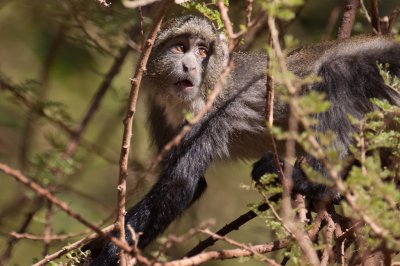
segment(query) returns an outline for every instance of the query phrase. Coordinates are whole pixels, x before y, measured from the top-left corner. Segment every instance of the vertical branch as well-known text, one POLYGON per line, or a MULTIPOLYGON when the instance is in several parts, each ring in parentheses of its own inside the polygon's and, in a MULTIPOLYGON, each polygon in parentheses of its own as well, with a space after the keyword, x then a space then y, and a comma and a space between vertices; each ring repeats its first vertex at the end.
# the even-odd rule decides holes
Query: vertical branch
POLYGON ((47 202, 47 210, 45 220, 44 239, 44 243, 43 256, 46 256, 48 253, 51 241, 52 229, 52 223, 53 211, 52 204, 49 200, 49 202, 47 202))
POLYGON ((338 31, 338 39, 343 39, 347 38, 351 36, 351 33, 354 23, 357 9, 359 5, 359 0, 345 0, 344 11, 342 19, 341 24, 338 31))
MULTIPOLYGON (((136 72, 131 82, 131 87, 126 114, 126 115, 123 121, 124 127, 120 158, 119 169, 118 192, 118 215, 116 224, 116 228, 119 232, 119 237, 121 241, 125 241, 125 227, 124 229, 126 209, 125 207, 126 201, 126 179, 128 175, 128 158, 132 134, 133 118, 136 111, 136 105, 138 97, 139 88, 145 69, 151 50, 157 34, 159 30, 166 11, 172 1, 173 0, 163 0, 160 4, 156 18, 152 29, 147 39, 144 47, 142 51, 136 72)), ((125 259, 123 252, 120 252, 121 265, 124 265, 125 259)))
MULTIPOLYGON (((280 48, 278 32, 276 27, 275 20, 274 16, 268 16, 268 25, 270 30, 271 38, 272 46, 273 44, 274 53, 277 57, 280 66, 283 73, 288 73, 288 70, 284 61, 284 58, 282 50, 280 48)), ((289 171, 287 172, 285 171, 282 179, 283 189, 283 200, 284 212, 288 215, 291 209, 290 197, 292 184, 291 185, 291 180, 286 177, 291 176, 290 169, 284 169, 289 171)), ((296 89, 293 85, 290 80, 286 80, 285 84, 287 88, 291 94, 295 94, 296 89)), ((287 156, 293 157, 295 154, 289 155, 287 156)), ((271 118, 267 118, 270 120, 271 118)))
POLYGON ((246 23, 248 28, 250 26, 252 13, 253 7, 253 1, 255 0, 247 0, 246 15, 246 23))
POLYGON ((373 28, 377 33, 377 34, 381 34, 381 29, 380 25, 379 12, 378 1, 376 0, 371 0, 371 24, 373 28))
MULTIPOLYGON (((282 179, 283 187, 283 196, 282 200, 283 214, 283 221, 290 229, 309 261, 313 265, 319 265, 320 263, 317 255, 312 245, 311 239, 302 228, 295 224, 291 216, 292 209, 290 200, 291 188, 291 180, 287 177, 292 175, 293 169, 286 164, 285 166, 284 173, 285 178, 282 179)), ((283 82, 287 89, 291 98, 289 103, 290 107, 289 122, 289 133, 292 134, 296 133, 298 129, 298 120, 296 116, 296 112, 302 112, 296 99, 298 92, 292 81, 288 77, 284 77, 283 82)), ((279 38, 275 20, 275 19, 271 14, 268 18, 268 25, 269 27, 275 55, 276 55, 279 66, 282 73, 289 73, 289 71, 286 64, 284 55, 279 43, 279 38)), ((294 157, 295 146, 296 142, 294 137, 290 136, 286 143, 286 159, 294 157)))
MULTIPOLYGON (((279 158, 278 151, 275 139, 272 133, 273 123, 273 116, 275 92, 275 84, 271 68, 271 63, 273 54, 272 52, 267 63, 266 87, 266 101, 265 118, 269 131, 269 136, 271 141, 272 147, 272 153, 275 166, 279 173, 280 178, 285 188, 285 183, 287 179, 283 170, 281 166, 279 158)), ((270 34, 268 38, 268 45, 272 50, 274 46, 272 34, 270 30, 270 34)))

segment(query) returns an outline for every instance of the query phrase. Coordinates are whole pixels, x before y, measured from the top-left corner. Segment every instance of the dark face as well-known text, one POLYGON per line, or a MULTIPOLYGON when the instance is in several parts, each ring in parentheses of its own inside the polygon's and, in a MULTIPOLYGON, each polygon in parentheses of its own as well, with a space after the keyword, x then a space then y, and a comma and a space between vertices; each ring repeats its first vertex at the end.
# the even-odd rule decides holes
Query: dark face
POLYGON ((158 66, 158 78, 165 83, 164 88, 160 88, 167 94, 182 100, 192 100, 198 96, 199 96, 204 74, 203 73, 209 57, 210 49, 209 45, 202 39, 198 37, 186 36, 180 36, 169 40, 162 46, 157 62, 158 66))

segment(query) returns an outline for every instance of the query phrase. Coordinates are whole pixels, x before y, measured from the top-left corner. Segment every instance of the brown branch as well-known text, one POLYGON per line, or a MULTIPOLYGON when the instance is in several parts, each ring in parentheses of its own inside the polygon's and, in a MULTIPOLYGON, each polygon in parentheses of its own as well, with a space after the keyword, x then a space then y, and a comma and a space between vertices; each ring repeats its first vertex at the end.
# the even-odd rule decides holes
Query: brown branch
POLYGON ((338 39, 343 39, 348 38, 351 36, 351 32, 355 21, 356 13, 357 10, 359 5, 359 0, 345 0, 344 11, 342 19, 341 24, 338 31, 338 39))
POLYGON ((325 246, 321 259, 321 266, 325 266, 328 265, 329 259, 332 255, 332 250, 333 236, 335 228, 335 223, 326 211, 324 211, 325 213, 325 221, 327 221, 327 225, 325 233, 325 246))
MULTIPOLYGON (((191 228, 188 232, 184 234, 179 236, 171 235, 168 236, 166 241, 159 247, 157 253, 151 263, 151 265, 152 265, 157 262, 161 255, 165 253, 166 250, 171 248, 174 245, 172 244, 181 243, 185 241, 186 241, 195 235, 198 234, 200 229, 204 229, 209 227, 215 224, 214 220, 210 219, 203 222, 196 228, 191 228)), ((192 256, 197 255, 197 253, 195 254, 189 256, 192 256)), ((185 255, 185 257, 190 257, 187 255, 185 255)))
POLYGON ((253 252, 248 250, 240 249, 235 249, 215 251, 204 252, 194 256, 164 263, 155 263, 154 266, 186 266, 197 265, 211 260, 240 258, 244 257, 251 256, 256 252, 261 254, 270 252, 278 250, 284 248, 288 247, 291 243, 291 238, 284 238, 286 239, 279 240, 268 244, 256 245, 252 246, 253 252))
MULTIPOLYGON (((121 49, 119 56, 115 59, 113 64, 105 77, 93 99, 91 104, 87 112, 76 130, 71 129, 62 123, 62 121, 51 120, 54 122, 60 127, 68 132, 71 137, 71 139, 64 154, 64 159, 70 157, 76 149, 77 145, 84 130, 87 126, 90 119, 98 107, 101 100, 110 86, 113 79, 117 74, 127 55, 130 50, 130 46, 128 45, 121 49)), ((48 74, 55 57, 56 53, 61 45, 63 38, 65 29, 62 25, 48 54, 41 70, 39 79, 42 84, 42 89, 39 98, 42 99, 47 90, 48 74)), ((28 120, 26 126, 31 129, 23 132, 29 132, 26 138, 22 138, 23 140, 20 158, 21 165, 25 168, 25 163, 32 134, 33 129, 32 126, 36 117, 30 112, 30 117, 28 120)), ((29 102, 26 97, 25 102, 28 106, 34 106, 34 104, 29 102)), ((44 256, 47 252, 48 244, 46 244, 45 247, 44 256)), ((131 38, 134 34, 134 29, 132 27, 131 34, 131 38)), ((11 254, 11 250, 6 249, 8 253, 11 254)), ((50 228, 51 224, 47 223, 48 228, 50 228)), ((14 94, 16 94, 17 90, 13 90, 14 94)), ((22 93, 19 98, 23 99, 22 93)), ((44 112, 39 112, 39 114, 44 114, 44 112)), ((26 228, 28 225, 24 225, 26 228)))
MULTIPOLYGON (((139 89, 141 82, 152 47, 158 31, 160 30, 161 24, 167 9, 172 2, 172 0, 163 0, 160 4, 153 27, 148 37, 142 52, 140 58, 134 77, 131 82, 131 88, 127 108, 126 115, 123 122, 124 126, 120 157, 118 189, 118 213, 116 225, 116 228, 119 233, 119 238, 121 242, 125 242, 125 220, 126 206, 125 208, 126 200, 126 181, 128 174, 128 161, 130 145, 132 134, 133 118, 136 111, 136 105, 138 97, 139 89)), ((120 254, 120 264, 125 266, 125 257, 122 251, 120 254)))
MULTIPOLYGON (((267 64, 266 87, 266 97, 265 118, 266 122, 267 120, 268 130, 268 135, 269 135, 272 147, 272 153, 275 166, 278 171, 280 177, 284 186, 287 179, 281 165, 279 158, 277 145, 274 137, 272 133, 273 123, 273 116, 275 93, 275 83, 273 75, 272 75, 267 72, 271 72, 271 61, 273 60, 268 60, 267 64)), ((269 47, 273 48, 273 42, 272 35, 271 31, 268 39, 268 43, 269 47)))
POLYGON ((46 256, 48 253, 50 246, 51 241, 50 237, 52 234, 52 230, 53 230, 52 226, 53 210, 52 206, 53 207, 51 202, 47 202, 46 215, 45 220, 44 237, 43 242, 44 246, 43 251, 43 256, 46 256))
MULTIPOLYGON (((291 179, 287 177, 292 175, 293 168, 287 163, 284 167, 284 175, 282 180, 283 188, 282 206, 283 208, 283 218, 285 223, 290 229, 302 249, 305 253, 309 261, 313 265, 319 265, 320 263, 317 255, 314 249, 313 249, 311 241, 309 237, 300 226, 296 225, 291 216, 292 209, 290 196, 291 194, 291 179)), ((298 120, 296 116, 301 110, 297 101, 296 102, 298 90, 290 79, 285 75, 283 82, 286 87, 291 98, 290 104, 289 127, 289 132, 293 134, 298 131, 298 120)), ((274 16, 269 16, 268 21, 274 53, 277 58, 278 64, 282 73, 289 73, 285 60, 284 55, 279 43, 279 38, 274 16)), ((286 140, 286 153, 285 155, 288 160, 294 157, 296 141, 292 136, 286 140)))
MULTIPOLYGON (((215 233, 221 236, 224 236, 231 232, 235 230, 237 230, 244 224, 256 217, 257 217, 257 213, 251 210, 243 214, 236 219, 231 222, 227 224, 215 233)), ((217 240, 211 237, 199 242, 196 246, 186 253, 185 257, 191 257, 198 254, 204 250, 208 247, 212 246, 217 240)), ((262 211, 266 211, 269 207, 267 204, 263 203, 257 208, 257 211, 262 212, 262 211)), ((270 198, 270 200, 276 200, 276 198, 270 198)))
POLYGON ((64 234, 56 235, 40 236, 27 233, 18 233, 13 231, 9 233, 11 236, 17 239, 26 239, 34 241, 45 241, 46 239, 51 242, 52 241, 63 241, 67 239, 76 237, 84 235, 88 233, 89 232, 73 233, 64 234))
POLYGON ((376 0, 371 0, 371 25, 375 31, 379 34, 381 34, 380 20, 379 13, 378 1, 376 0))
POLYGON ((256 250, 251 246, 241 243, 229 238, 221 236, 215 233, 214 233, 208 229, 200 229, 199 231, 210 236, 215 239, 222 240, 232 245, 248 251, 252 253, 254 255, 258 255, 260 261, 264 261, 268 263, 268 265, 279 266, 279 264, 275 262, 275 261, 264 256, 256 250))
POLYGON ((253 8, 253 1, 255 0, 247 0, 246 13, 246 23, 247 27, 249 27, 251 23, 251 19, 253 8))
POLYGON ((361 13, 363 14, 368 22, 371 23, 371 16, 370 18, 369 13, 364 3, 364 0, 360 0, 361 13))
MULTIPOLYGON (((84 244, 98 237, 98 236, 97 232, 96 234, 92 234, 84 238, 66 246, 65 246, 58 251, 52 254, 48 255, 33 265, 31 266, 41 266, 46 264, 51 261, 60 257, 69 252, 78 248, 84 244)), ((110 232, 114 229, 114 225, 111 225, 101 230, 106 234, 110 232)))
POLYGON ((51 192, 28 178, 19 171, 12 168, 0 162, 0 171, 15 178, 19 182, 23 184, 27 187, 33 190, 38 195, 49 200, 51 202, 65 212, 71 217, 87 227, 91 229, 99 235, 104 237, 112 241, 116 245, 126 251, 131 253, 131 248, 127 245, 125 241, 121 241, 118 239, 105 233, 96 226, 91 223, 85 219, 79 214, 74 211, 68 207, 67 203, 63 202, 51 193, 51 192))

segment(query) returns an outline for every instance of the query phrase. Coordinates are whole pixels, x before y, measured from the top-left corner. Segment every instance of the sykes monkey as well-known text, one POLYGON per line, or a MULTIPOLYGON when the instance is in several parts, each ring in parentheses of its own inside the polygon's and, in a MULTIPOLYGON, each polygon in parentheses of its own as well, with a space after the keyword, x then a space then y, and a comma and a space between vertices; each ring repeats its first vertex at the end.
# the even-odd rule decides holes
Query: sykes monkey
MULTIPOLYGON (((235 66, 222 91, 214 103, 213 108, 163 159, 158 180, 145 197, 129 210, 126 216, 126 221, 135 231, 144 233, 139 237, 139 247, 143 248, 166 229, 168 225, 197 199, 206 188, 205 172, 215 158, 258 158, 271 148, 265 133, 266 56, 261 54, 237 53, 233 55, 235 66)), ((158 35, 148 62, 143 89, 149 91, 149 120, 151 132, 156 146, 159 150, 180 131, 181 127, 185 124, 184 111, 196 113, 204 107, 208 91, 212 90, 228 61, 227 46, 221 35, 208 20, 194 16, 186 16, 170 20, 165 23, 158 35)), ((311 74, 319 75, 322 80, 303 89, 323 92, 331 103, 329 110, 317 115, 318 124, 315 129, 322 132, 329 130, 336 134, 335 147, 343 158, 347 155, 355 128, 348 119, 348 114, 358 119, 375 108, 369 98, 384 99, 395 105, 400 105, 400 95, 384 84, 377 66, 377 62, 389 64, 391 73, 400 77, 400 45, 388 39, 380 37, 357 37, 339 41, 332 41, 298 49, 288 57, 287 63, 291 71, 301 77, 311 74)), ((92 251, 93 265, 116 265, 118 261, 118 249, 111 243, 99 239, 87 245, 92 251)), ((324 194, 325 186, 311 182, 301 175, 293 175, 294 191, 304 194, 311 198, 318 199, 324 194)), ((287 125, 288 107, 276 97, 274 105, 274 123, 278 125, 287 125)), ((258 179, 270 166, 264 164, 272 162, 264 158, 257 163, 253 172, 253 178, 258 179)), ((320 162, 310 157, 307 162, 315 169, 323 173, 323 168, 320 162)), ((131 243, 131 235, 127 229, 127 241, 131 243)))

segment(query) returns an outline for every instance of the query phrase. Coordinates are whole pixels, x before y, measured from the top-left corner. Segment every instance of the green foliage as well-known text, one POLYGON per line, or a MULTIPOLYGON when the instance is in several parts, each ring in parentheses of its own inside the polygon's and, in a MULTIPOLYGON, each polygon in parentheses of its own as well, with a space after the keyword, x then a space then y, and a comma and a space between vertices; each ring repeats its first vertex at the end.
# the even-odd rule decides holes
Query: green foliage
MULTIPOLYGON (((400 122, 398 118, 400 111, 400 107, 394 106, 385 101, 374 99, 370 100, 380 109, 368 114, 362 119, 358 121, 354 120, 355 124, 359 129, 359 132, 355 134, 356 144, 352 149, 352 153, 361 165, 353 167, 350 172, 346 183, 348 190, 357 196, 355 201, 364 214, 371 218, 384 232, 380 236, 367 224, 365 230, 358 232, 364 234, 364 238, 374 247, 378 246, 381 242, 379 238, 383 238, 391 248, 398 247, 400 244, 398 240, 400 236, 400 227, 398 220, 400 213, 398 206, 400 199, 400 193, 397 187, 400 175, 400 122)), ((392 78, 387 71, 383 70, 382 75, 388 86, 392 86, 395 91, 399 90, 399 85, 398 80, 392 78)), ((343 202, 344 209, 346 214, 360 218, 360 214, 354 212, 350 206, 345 202, 343 202)))
MULTIPOLYGON (((84 260, 90 255, 90 251, 83 252, 79 249, 75 250, 77 251, 71 251, 69 252, 65 255, 68 260, 69 260, 68 263, 62 265, 69 266, 75 266, 82 265, 82 263, 86 261, 84 260)), ((60 264, 56 264, 54 265, 58 265, 60 264)))
MULTIPOLYGON (((184 3, 181 5, 190 10, 199 12, 212 21, 216 23, 218 29, 223 29, 224 25, 222 21, 221 16, 218 10, 208 7, 211 5, 211 6, 215 6, 216 2, 217 1, 213 0, 211 4, 206 4, 206 3, 202 2, 200 3, 195 1, 187 2, 189 3, 184 3)), ((229 4, 229 0, 224 0, 224 3, 227 7, 229 4)))
POLYGON ((267 10, 268 14, 276 17, 284 21, 288 21, 294 19, 296 15, 294 11, 293 10, 294 7, 297 7, 304 4, 304 0, 280 0, 274 1, 270 0, 268 1, 259 1, 259 2, 263 9, 267 10))
POLYGON ((189 123, 193 120, 194 116, 194 113, 189 111, 184 111, 183 115, 184 115, 185 120, 189 122, 189 123))
POLYGON ((386 85, 387 85, 397 92, 399 93, 400 91, 400 79, 396 76, 392 75, 390 72, 389 64, 380 64, 378 63, 379 70, 382 77, 386 85))
POLYGON ((40 183, 44 185, 48 185, 56 183, 60 181, 60 180, 56 178, 56 174, 67 175, 67 176, 73 174, 79 165, 74 159, 70 158, 66 159, 62 159, 62 153, 52 150, 35 155, 32 159, 30 163, 32 168, 30 171, 29 175, 35 177, 40 183))
POLYGON ((54 119, 54 120, 61 121, 65 124, 67 125, 71 125, 73 121, 71 116, 67 110, 68 107, 63 103, 59 102, 51 101, 43 101, 38 104, 38 107, 48 116, 54 119))
POLYGON ((268 173, 263 175, 260 179, 258 183, 253 182, 254 188, 265 195, 266 197, 270 197, 276 194, 281 193, 282 193, 282 187, 279 182, 278 177, 276 174, 268 173))
MULTIPOLYGON (((346 216, 363 221, 361 229, 356 231, 356 239, 361 239, 372 249, 385 243, 389 248, 399 249, 400 244, 400 224, 398 224, 400 195, 398 188, 400 181, 400 107, 391 104, 387 101, 371 99, 372 103, 376 106, 375 111, 367 114, 362 118, 348 117, 358 131, 354 135, 355 145, 350 147, 351 154, 345 159, 334 149, 336 138, 335 134, 329 131, 322 133, 315 130, 318 122, 315 118, 316 114, 320 114, 327 111, 331 105, 325 99, 325 95, 314 91, 301 90, 302 86, 319 81, 311 76, 301 80, 290 73, 283 73, 279 67, 276 59, 270 49, 266 49, 270 56, 270 74, 274 77, 277 84, 276 89, 281 100, 292 106, 297 106, 300 110, 294 114, 300 125, 309 125, 305 130, 300 132, 289 132, 276 126, 271 129, 272 134, 279 140, 293 139, 301 146, 304 151, 318 159, 323 159, 329 165, 331 170, 341 176, 344 169, 350 165, 350 169, 343 182, 345 190, 341 191, 341 195, 352 195, 352 203, 343 199, 341 212, 346 216), (299 91, 294 93, 289 93, 286 87, 278 84, 285 84, 288 80, 297 87, 299 91), (323 154, 311 143, 311 139, 318 140, 319 146, 323 149, 323 154)), ((400 93, 400 80, 390 73, 390 66, 386 64, 378 64, 382 78, 394 93, 400 93)), ((335 183, 304 163, 301 167, 305 173, 312 181, 334 187, 335 183)), ((283 232, 279 222, 271 217, 265 221, 269 229, 283 232)), ((267 2, 264 6, 276 13, 277 18, 281 15, 288 16, 284 11, 278 15, 283 3, 273 5, 267 2)), ((260 190, 263 195, 270 189, 266 186, 266 190, 260 190)))

